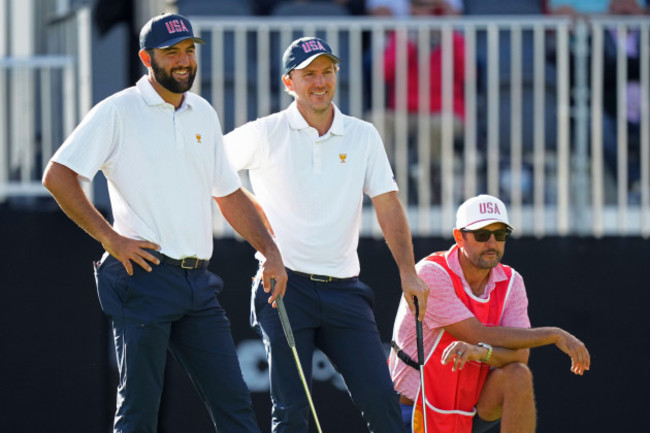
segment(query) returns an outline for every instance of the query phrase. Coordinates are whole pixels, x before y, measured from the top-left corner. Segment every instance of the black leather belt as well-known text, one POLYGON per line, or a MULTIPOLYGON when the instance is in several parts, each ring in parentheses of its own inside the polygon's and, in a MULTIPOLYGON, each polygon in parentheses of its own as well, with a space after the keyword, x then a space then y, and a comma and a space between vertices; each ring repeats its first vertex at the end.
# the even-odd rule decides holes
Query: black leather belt
POLYGON ((188 257, 180 259, 175 259, 167 256, 156 251, 149 250, 150 253, 157 257, 160 261, 189 270, 201 268, 207 268, 209 264, 209 260, 203 260, 193 257, 188 257))
POLYGON ((358 277, 343 278, 339 278, 325 275, 312 274, 300 272, 289 269, 290 274, 291 273, 310 280, 316 282, 326 283, 335 282, 347 282, 354 281, 358 279, 358 277))

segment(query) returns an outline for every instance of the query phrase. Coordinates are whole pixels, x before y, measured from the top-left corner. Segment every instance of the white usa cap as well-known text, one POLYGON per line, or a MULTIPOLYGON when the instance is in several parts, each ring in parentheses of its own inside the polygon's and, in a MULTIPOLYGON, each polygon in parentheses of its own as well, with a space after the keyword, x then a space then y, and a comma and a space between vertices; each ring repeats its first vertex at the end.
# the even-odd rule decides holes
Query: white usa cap
POLYGON ((509 222, 506 206, 500 199, 489 195, 478 195, 467 200, 458 208, 456 216, 456 229, 466 229, 470 230, 479 229, 488 225, 498 222, 506 224, 511 230, 512 228, 509 222))

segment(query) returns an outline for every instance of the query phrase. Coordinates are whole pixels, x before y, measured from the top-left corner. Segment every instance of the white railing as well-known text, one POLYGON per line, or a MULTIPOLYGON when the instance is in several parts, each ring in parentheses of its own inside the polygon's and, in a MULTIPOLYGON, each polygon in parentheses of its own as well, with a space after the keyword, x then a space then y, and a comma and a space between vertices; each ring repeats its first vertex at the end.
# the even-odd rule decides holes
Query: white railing
POLYGON ((0 203, 12 197, 34 197, 48 194, 39 182, 45 165, 53 153, 91 107, 92 100, 91 41, 91 17, 89 7, 83 7, 66 16, 61 17, 49 26, 47 42, 52 52, 61 53, 24 56, 0 55, 0 203))
MULTIPOLYGON (((603 72, 607 66, 603 64, 604 36, 606 32, 612 32, 616 45, 616 95, 617 103, 616 124, 617 134, 616 141, 617 165, 615 183, 616 208, 608 211, 604 205, 603 181, 599 181, 604 170, 602 166, 603 162, 602 158, 591 158, 591 168, 594 181, 592 187, 592 208, 594 233, 601 234, 606 230, 606 218, 610 213, 610 219, 615 219, 618 234, 632 234, 640 232, 646 238, 650 233, 650 105, 650 66, 648 62, 650 51, 650 19, 593 19, 591 23, 591 47, 584 46, 584 50, 594 53, 591 57, 591 126, 591 155, 603 155, 603 133, 609 127, 603 124, 603 72), (639 103, 640 116, 638 145, 628 147, 629 137, 627 131, 627 94, 626 89, 628 72, 638 73, 641 96, 639 103), (638 200, 640 206, 629 206, 628 199, 628 150, 637 151, 639 160, 636 169, 640 170, 637 190, 632 198, 638 200), (629 71, 626 56, 627 37, 629 32, 636 32, 639 36, 639 44, 636 48, 639 61, 639 71, 629 71), (636 221, 640 221, 639 231, 636 230, 636 221)), ((585 120, 580 123, 582 128, 588 128, 588 122, 585 120)), ((588 116, 585 109, 584 118, 588 116)), ((586 63, 586 58, 581 60, 586 63)))
MULTIPOLYGON (((649 65, 641 63, 640 84, 642 91, 640 139, 640 185, 632 198, 627 183, 628 136, 626 132, 626 56, 618 56, 617 171, 613 174, 607 169, 603 155, 603 38, 613 28, 618 29, 618 44, 624 44, 627 30, 641 31, 640 58, 648 59, 648 19, 601 18, 586 22, 544 17, 463 17, 459 19, 422 19, 400 20, 342 17, 225 18, 191 17, 196 31, 209 43, 199 47, 200 68, 194 89, 215 105, 226 133, 247 121, 284 108, 291 102, 281 84, 280 60, 285 47, 298 36, 315 34, 327 40, 342 60, 336 102, 344 112, 374 122, 386 143, 414 235, 449 235, 456 207, 465 197, 484 192, 501 196, 507 203, 518 235, 650 235, 648 95, 649 65), (439 157, 431 158, 428 107, 428 48, 436 41, 442 48, 442 122, 439 157), (461 33, 465 41, 464 86, 465 116, 462 138, 454 138, 452 129, 453 33, 461 33), (417 41, 420 108, 414 115, 406 112, 407 65, 405 49, 410 37, 417 41), (397 92, 394 110, 388 110, 382 59, 388 34, 396 34, 398 58, 395 81, 397 92)), ((88 9, 67 20, 77 30, 66 32, 61 56, 28 59, 0 58, 0 141, 0 202, 13 195, 42 193, 39 169, 87 110, 91 100, 90 37, 77 37, 90 29, 88 9)), ((364 206, 363 235, 379 235, 379 228, 369 201, 364 206)), ((222 219, 216 218, 216 236, 233 234, 222 219)))
MULTIPOLYGON (((626 136, 624 129, 626 101, 619 98, 619 172, 613 175, 605 171, 599 135, 602 95, 598 87, 602 33, 615 26, 621 34, 628 29, 640 29, 645 36, 650 21, 613 18, 574 22, 559 17, 465 17, 461 19, 413 19, 407 20, 342 18, 222 19, 214 17, 192 17, 195 27, 209 43, 200 49, 202 68, 194 89, 210 100, 218 111, 226 132, 245 122, 287 106, 290 100, 280 84, 280 59, 283 49, 297 36, 315 34, 327 40, 343 60, 336 103, 348 114, 368 119, 378 127, 388 149, 395 149, 391 157, 403 202, 408 204, 409 217, 414 234, 449 236, 456 207, 466 197, 482 192, 505 197, 519 235, 650 235, 647 133, 648 113, 644 110, 641 132, 641 185, 637 202, 628 202, 626 136), (420 106, 414 127, 406 111, 407 62, 405 53, 408 37, 415 37, 420 47, 428 47, 437 39, 442 47, 442 114, 441 149, 439 159, 431 165, 429 151, 427 79, 419 79, 420 106), (466 60, 465 65, 465 118, 463 139, 454 141, 452 130, 453 49, 452 36, 456 31, 464 36, 466 60), (393 31, 397 36, 396 111, 388 113, 383 69, 383 54, 387 37, 393 31), (387 133, 386 121, 388 114, 394 121, 393 133, 387 133), (369 73, 364 75, 364 56, 371 59, 369 73)), ((364 207, 364 234, 379 234, 370 206, 364 207)), ((418 49, 419 77, 428 77, 428 49, 418 49)), ((641 70, 643 89, 647 89, 648 70, 641 70)), ((648 94, 645 90, 642 105, 647 110, 648 94)), ((625 88, 625 77, 619 80, 620 90, 625 88)), ((619 65, 625 65, 625 56, 619 56, 619 65)))

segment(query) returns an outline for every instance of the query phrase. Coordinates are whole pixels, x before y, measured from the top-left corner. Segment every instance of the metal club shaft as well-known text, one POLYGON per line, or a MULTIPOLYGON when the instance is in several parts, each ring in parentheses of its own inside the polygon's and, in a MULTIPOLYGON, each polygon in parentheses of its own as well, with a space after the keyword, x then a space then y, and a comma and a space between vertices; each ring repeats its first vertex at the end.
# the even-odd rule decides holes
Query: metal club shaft
MULTIPOLYGON (((322 433, 322 430, 319 421, 307 382, 303 372, 299 357, 296 348, 295 340, 293 334, 289 320, 283 300, 281 296, 277 296, 276 300, 279 316, 286 338, 293 354, 299 375, 306 394, 315 424, 318 432, 322 433)), ((271 280, 271 288, 274 289, 275 284, 275 280, 271 280)))

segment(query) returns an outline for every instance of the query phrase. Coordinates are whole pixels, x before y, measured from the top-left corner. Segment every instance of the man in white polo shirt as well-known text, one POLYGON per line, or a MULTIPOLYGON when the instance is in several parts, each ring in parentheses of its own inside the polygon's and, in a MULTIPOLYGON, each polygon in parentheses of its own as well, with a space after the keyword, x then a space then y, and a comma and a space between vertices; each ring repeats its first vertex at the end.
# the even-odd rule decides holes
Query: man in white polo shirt
MULTIPOLYGON (((397 195, 397 187, 379 134, 371 124, 345 115, 332 103, 336 88, 339 61, 325 41, 314 37, 305 37, 295 41, 285 50, 283 84, 295 101, 285 110, 243 125, 225 136, 226 150, 233 166, 238 170, 248 169, 260 213, 276 239, 289 275, 286 307, 295 336, 297 350, 309 383, 311 376, 312 355, 315 348, 321 349, 343 376, 352 398, 361 411, 372 432, 394 433, 401 429, 398 402, 388 373, 386 360, 372 309, 373 291, 357 279, 360 269, 357 250, 363 192, 372 199, 385 238, 399 268, 404 297, 413 311, 415 295, 419 298, 420 316, 425 312, 428 288, 416 275, 410 232, 404 212, 397 195)), ((309 416, 308 402, 276 311, 263 305, 260 290, 253 287, 254 302, 253 312, 266 346, 270 373, 274 432, 307 432, 309 416)))
POLYGON ((536 419, 532 375, 527 365, 530 348, 553 344, 572 358, 571 372, 581 375, 590 368, 590 356, 584 344, 574 336, 559 328, 551 327, 531 328, 527 310, 528 301, 523 279, 514 269, 500 263, 512 230, 504 203, 494 196, 480 195, 469 199, 458 208, 455 228, 452 233, 456 242, 448 251, 434 253, 420 261, 417 266, 418 273, 429 286, 431 301, 422 322, 425 363, 423 367, 424 387, 420 383, 421 379, 417 362, 417 337, 414 318, 405 304, 401 303, 397 313, 393 335, 393 349, 389 357, 390 371, 400 397, 406 432, 483 433, 501 421, 501 432, 533 433, 536 419), (422 388, 426 399, 426 429, 422 423, 422 388))
POLYGON ((205 100, 189 92, 196 73, 195 43, 205 43, 194 35, 190 22, 181 15, 163 14, 151 19, 141 30, 139 57, 149 71, 136 85, 110 97, 95 106, 55 154, 44 173, 43 182, 68 216, 104 246, 106 253, 96 267, 96 279, 101 307, 111 320, 120 376, 114 432, 156 433, 167 350, 188 372, 208 409, 216 430, 228 432, 259 432, 248 391, 241 375, 228 320, 216 296, 222 290, 223 280, 206 269, 213 249, 212 223, 212 196, 230 224, 257 249, 267 257, 264 273, 264 291, 271 291, 271 278, 278 282, 267 302, 284 293, 287 278, 280 254, 250 201, 240 188, 239 178, 228 162, 223 147, 223 138, 217 114, 205 100), (78 183, 79 178, 92 179, 98 170, 102 170, 108 181, 114 221, 112 227, 87 199, 78 183))

